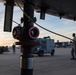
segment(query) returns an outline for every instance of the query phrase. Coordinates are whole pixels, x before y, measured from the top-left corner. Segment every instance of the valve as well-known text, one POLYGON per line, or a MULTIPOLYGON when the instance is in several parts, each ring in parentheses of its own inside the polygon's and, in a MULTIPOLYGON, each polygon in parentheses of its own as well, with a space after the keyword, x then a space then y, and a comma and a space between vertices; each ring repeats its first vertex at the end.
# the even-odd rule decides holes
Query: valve
POLYGON ((17 26, 15 27, 14 28, 12 33, 13 37, 14 38, 20 40, 22 36, 22 27, 21 26, 17 26))
POLYGON ((36 39, 39 35, 39 29, 36 27, 31 27, 29 30, 29 35, 31 39, 36 39))

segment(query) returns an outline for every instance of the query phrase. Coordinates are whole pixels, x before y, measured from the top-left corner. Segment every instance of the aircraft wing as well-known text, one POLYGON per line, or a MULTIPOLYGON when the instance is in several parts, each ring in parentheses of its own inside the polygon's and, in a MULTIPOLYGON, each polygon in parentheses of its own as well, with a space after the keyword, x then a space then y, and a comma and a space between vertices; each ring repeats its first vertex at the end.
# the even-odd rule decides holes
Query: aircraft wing
POLYGON ((46 13, 50 15, 59 16, 61 19, 62 17, 65 18, 73 20, 76 20, 76 0, 35 0, 35 6, 36 4, 35 9, 37 9, 36 11, 40 11, 41 10, 37 10, 41 8, 45 8, 46 9, 46 13))
MULTIPOLYGON (((61 18, 65 18, 73 20, 76 20, 76 0, 34 0, 35 6, 35 11, 40 12, 42 8, 44 11, 45 9, 45 13, 48 13, 46 14, 57 16, 61 18)), ((17 1, 21 6, 22 4, 21 0, 14 0, 17 1)), ((6 0, 0 0, 0 2, 4 2, 5 4, 6 0)))

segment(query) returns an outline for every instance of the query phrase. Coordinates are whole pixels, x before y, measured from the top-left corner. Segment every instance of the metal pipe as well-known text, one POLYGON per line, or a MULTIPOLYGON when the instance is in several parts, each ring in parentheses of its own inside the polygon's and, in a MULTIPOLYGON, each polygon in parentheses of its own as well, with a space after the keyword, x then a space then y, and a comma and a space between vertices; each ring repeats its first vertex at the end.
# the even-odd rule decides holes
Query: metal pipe
MULTIPOLYGON (((20 62, 21 65, 21 75, 33 75, 33 54, 32 47, 28 45, 26 46, 22 45, 21 48, 21 61, 20 59, 21 63, 20 62)), ((24 42, 25 42, 28 41, 26 42, 31 41, 35 41, 29 37, 29 29, 34 26, 33 22, 24 15, 26 14, 22 15, 24 16, 24 23, 23 28, 22 39, 19 41, 24 42)), ((23 10, 24 8, 24 12, 25 12, 32 18, 34 18, 34 6, 33 6, 31 2, 32 2, 34 1, 32 0, 31 1, 30 3, 30 0, 25 0, 23 10)))

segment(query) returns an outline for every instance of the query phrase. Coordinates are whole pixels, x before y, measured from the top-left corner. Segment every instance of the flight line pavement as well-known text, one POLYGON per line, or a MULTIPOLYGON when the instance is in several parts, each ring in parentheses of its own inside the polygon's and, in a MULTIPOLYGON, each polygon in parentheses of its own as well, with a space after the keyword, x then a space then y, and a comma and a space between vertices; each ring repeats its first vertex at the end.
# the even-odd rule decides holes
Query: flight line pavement
MULTIPOLYGON (((46 54, 42 57, 38 57, 37 55, 34 55, 34 66, 33 75, 76 75, 76 60, 70 60, 71 56, 71 52, 70 54, 71 50, 71 48, 56 48, 55 51, 55 55, 53 56, 50 55, 52 54, 46 54)), ((16 54, 13 54, 12 49, 8 49, 10 50, 10 52, 6 52, 2 54, 0 54, 0 75, 20 75, 20 49, 18 49, 16 50, 16 54)))

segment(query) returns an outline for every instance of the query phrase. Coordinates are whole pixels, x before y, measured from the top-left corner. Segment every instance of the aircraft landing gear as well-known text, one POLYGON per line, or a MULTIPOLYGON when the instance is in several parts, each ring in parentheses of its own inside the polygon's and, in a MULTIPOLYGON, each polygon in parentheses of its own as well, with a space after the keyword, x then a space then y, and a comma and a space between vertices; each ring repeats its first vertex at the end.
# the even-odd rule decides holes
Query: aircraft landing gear
MULTIPOLYGON (((34 61, 33 56, 33 52, 32 47, 37 46, 35 45, 39 45, 39 43, 34 41, 39 35, 39 31, 37 27, 34 27, 34 25, 32 21, 28 18, 27 18, 25 14, 23 16, 23 20, 24 24, 23 22, 23 27, 20 27, 18 26, 13 29, 13 37, 18 40, 20 41, 15 43, 17 44, 15 45, 21 45, 21 57, 20 61, 21 75, 33 75, 33 65, 34 67, 33 63, 33 59, 34 61)), ((33 0, 28 0, 30 1, 25 0, 24 7, 23 6, 24 9, 24 13, 25 11, 27 15, 28 14, 33 20, 34 18, 34 7, 33 0)))

